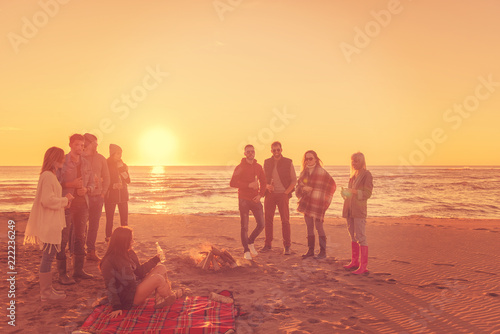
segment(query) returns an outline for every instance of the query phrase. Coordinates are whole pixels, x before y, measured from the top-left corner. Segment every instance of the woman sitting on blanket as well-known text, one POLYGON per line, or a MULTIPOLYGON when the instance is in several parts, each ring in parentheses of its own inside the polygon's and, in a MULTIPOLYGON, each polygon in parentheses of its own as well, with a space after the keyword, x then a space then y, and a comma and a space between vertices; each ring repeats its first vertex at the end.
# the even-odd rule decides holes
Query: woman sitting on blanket
POLYGON ((107 250, 99 265, 102 274, 104 279, 109 301, 113 308, 113 312, 110 313, 111 318, 121 315, 123 310, 127 310, 142 303, 155 291, 155 308, 160 308, 171 305, 175 302, 176 299, 182 297, 183 293, 182 288, 173 292, 170 285, 167 274, 167 269, 163 264, 159 264, 160 260, 159 254, 141 265, 136 254, 132 248, 133 240, 132 233, 132 229, 124 226, 116 228, 111 237, 109 243, 107 250))

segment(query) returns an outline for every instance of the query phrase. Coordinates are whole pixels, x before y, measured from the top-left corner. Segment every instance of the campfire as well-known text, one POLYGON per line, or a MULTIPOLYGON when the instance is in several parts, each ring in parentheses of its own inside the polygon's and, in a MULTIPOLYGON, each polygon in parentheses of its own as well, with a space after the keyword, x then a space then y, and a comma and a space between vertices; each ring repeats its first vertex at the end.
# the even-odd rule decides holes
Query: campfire
POLYGON ((220 270, 223 266, 229 266, 230 268, 234 268, 238 266, 235 259, 231 255, 227 250, 221 250, 211 245, 211 250, 199 253, 202 255, 202 260, 196 266, 204 270, 212 270, 216 271, 220 270))

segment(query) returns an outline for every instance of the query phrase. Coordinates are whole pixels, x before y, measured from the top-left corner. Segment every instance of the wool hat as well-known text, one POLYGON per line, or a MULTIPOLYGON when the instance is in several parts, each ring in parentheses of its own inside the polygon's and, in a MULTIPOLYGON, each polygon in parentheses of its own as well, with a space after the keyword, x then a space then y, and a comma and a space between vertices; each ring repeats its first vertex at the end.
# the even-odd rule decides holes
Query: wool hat
POLYGON ((110 156, 111 156, 116 153, 118 152, 122 152, 122 151, 121 147, 115 144, 110 144, 109 147, 110 156))

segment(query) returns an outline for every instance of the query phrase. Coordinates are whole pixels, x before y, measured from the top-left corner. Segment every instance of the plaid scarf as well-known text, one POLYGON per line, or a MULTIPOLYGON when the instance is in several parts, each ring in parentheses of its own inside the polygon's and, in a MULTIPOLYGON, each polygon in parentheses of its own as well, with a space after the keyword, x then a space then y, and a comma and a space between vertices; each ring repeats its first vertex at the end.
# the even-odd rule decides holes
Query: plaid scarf
POLYGON ((336 189, 336 185, 334 180, 325 169, 318 165, 317 164, 309 175, 308 167, 302 171, 299 177, 297 189, 298 205, 297 211, 303 213, 303 214, 323 221, 325 213, 329 206, 336 189), (304 185, 314 188, 309 194, 305 194, 303 190, 304 185))

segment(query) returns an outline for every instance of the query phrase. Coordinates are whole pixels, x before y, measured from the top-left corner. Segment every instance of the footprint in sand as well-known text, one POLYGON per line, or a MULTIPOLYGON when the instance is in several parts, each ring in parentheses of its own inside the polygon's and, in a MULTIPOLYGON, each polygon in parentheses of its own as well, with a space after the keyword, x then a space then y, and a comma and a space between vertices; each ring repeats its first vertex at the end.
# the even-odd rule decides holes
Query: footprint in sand
POLYGON ((392 260, 392 262, 400 263, 405 264, 412 264, 410 262, 399 260, 392 260))
POLYGON ((458 278, 447 278, 447 280, 454 281, 458 281, 467 282, 470 280, 458 278))
POLYGON ((497 297, 499 297, 499 294, 498 293, 490 292, 489 293, 485 293, 486 296, 497 297))
POLYGON ((355 325, 358 321, 358 318, 354 316, 352 316, 346 319, 345 318, 340 320, 340 323, 347 326, 351 326, 355 325))
POLYGON ((379 272, 381 273, 376 272, 378 273, 374 273, 374 275, 381 276, 385 276, 392 275, 391 273, 379 272))
POLYGON ((474 272, 479 273, 491 275, 498 275, 495 273, 487 272, 479 270, 477 270, 474 272))
POLYGON ((433 263, 433 265, 442 266, 447 266, 452 267, 456 266, 454 264, 442 263, 433 263))

